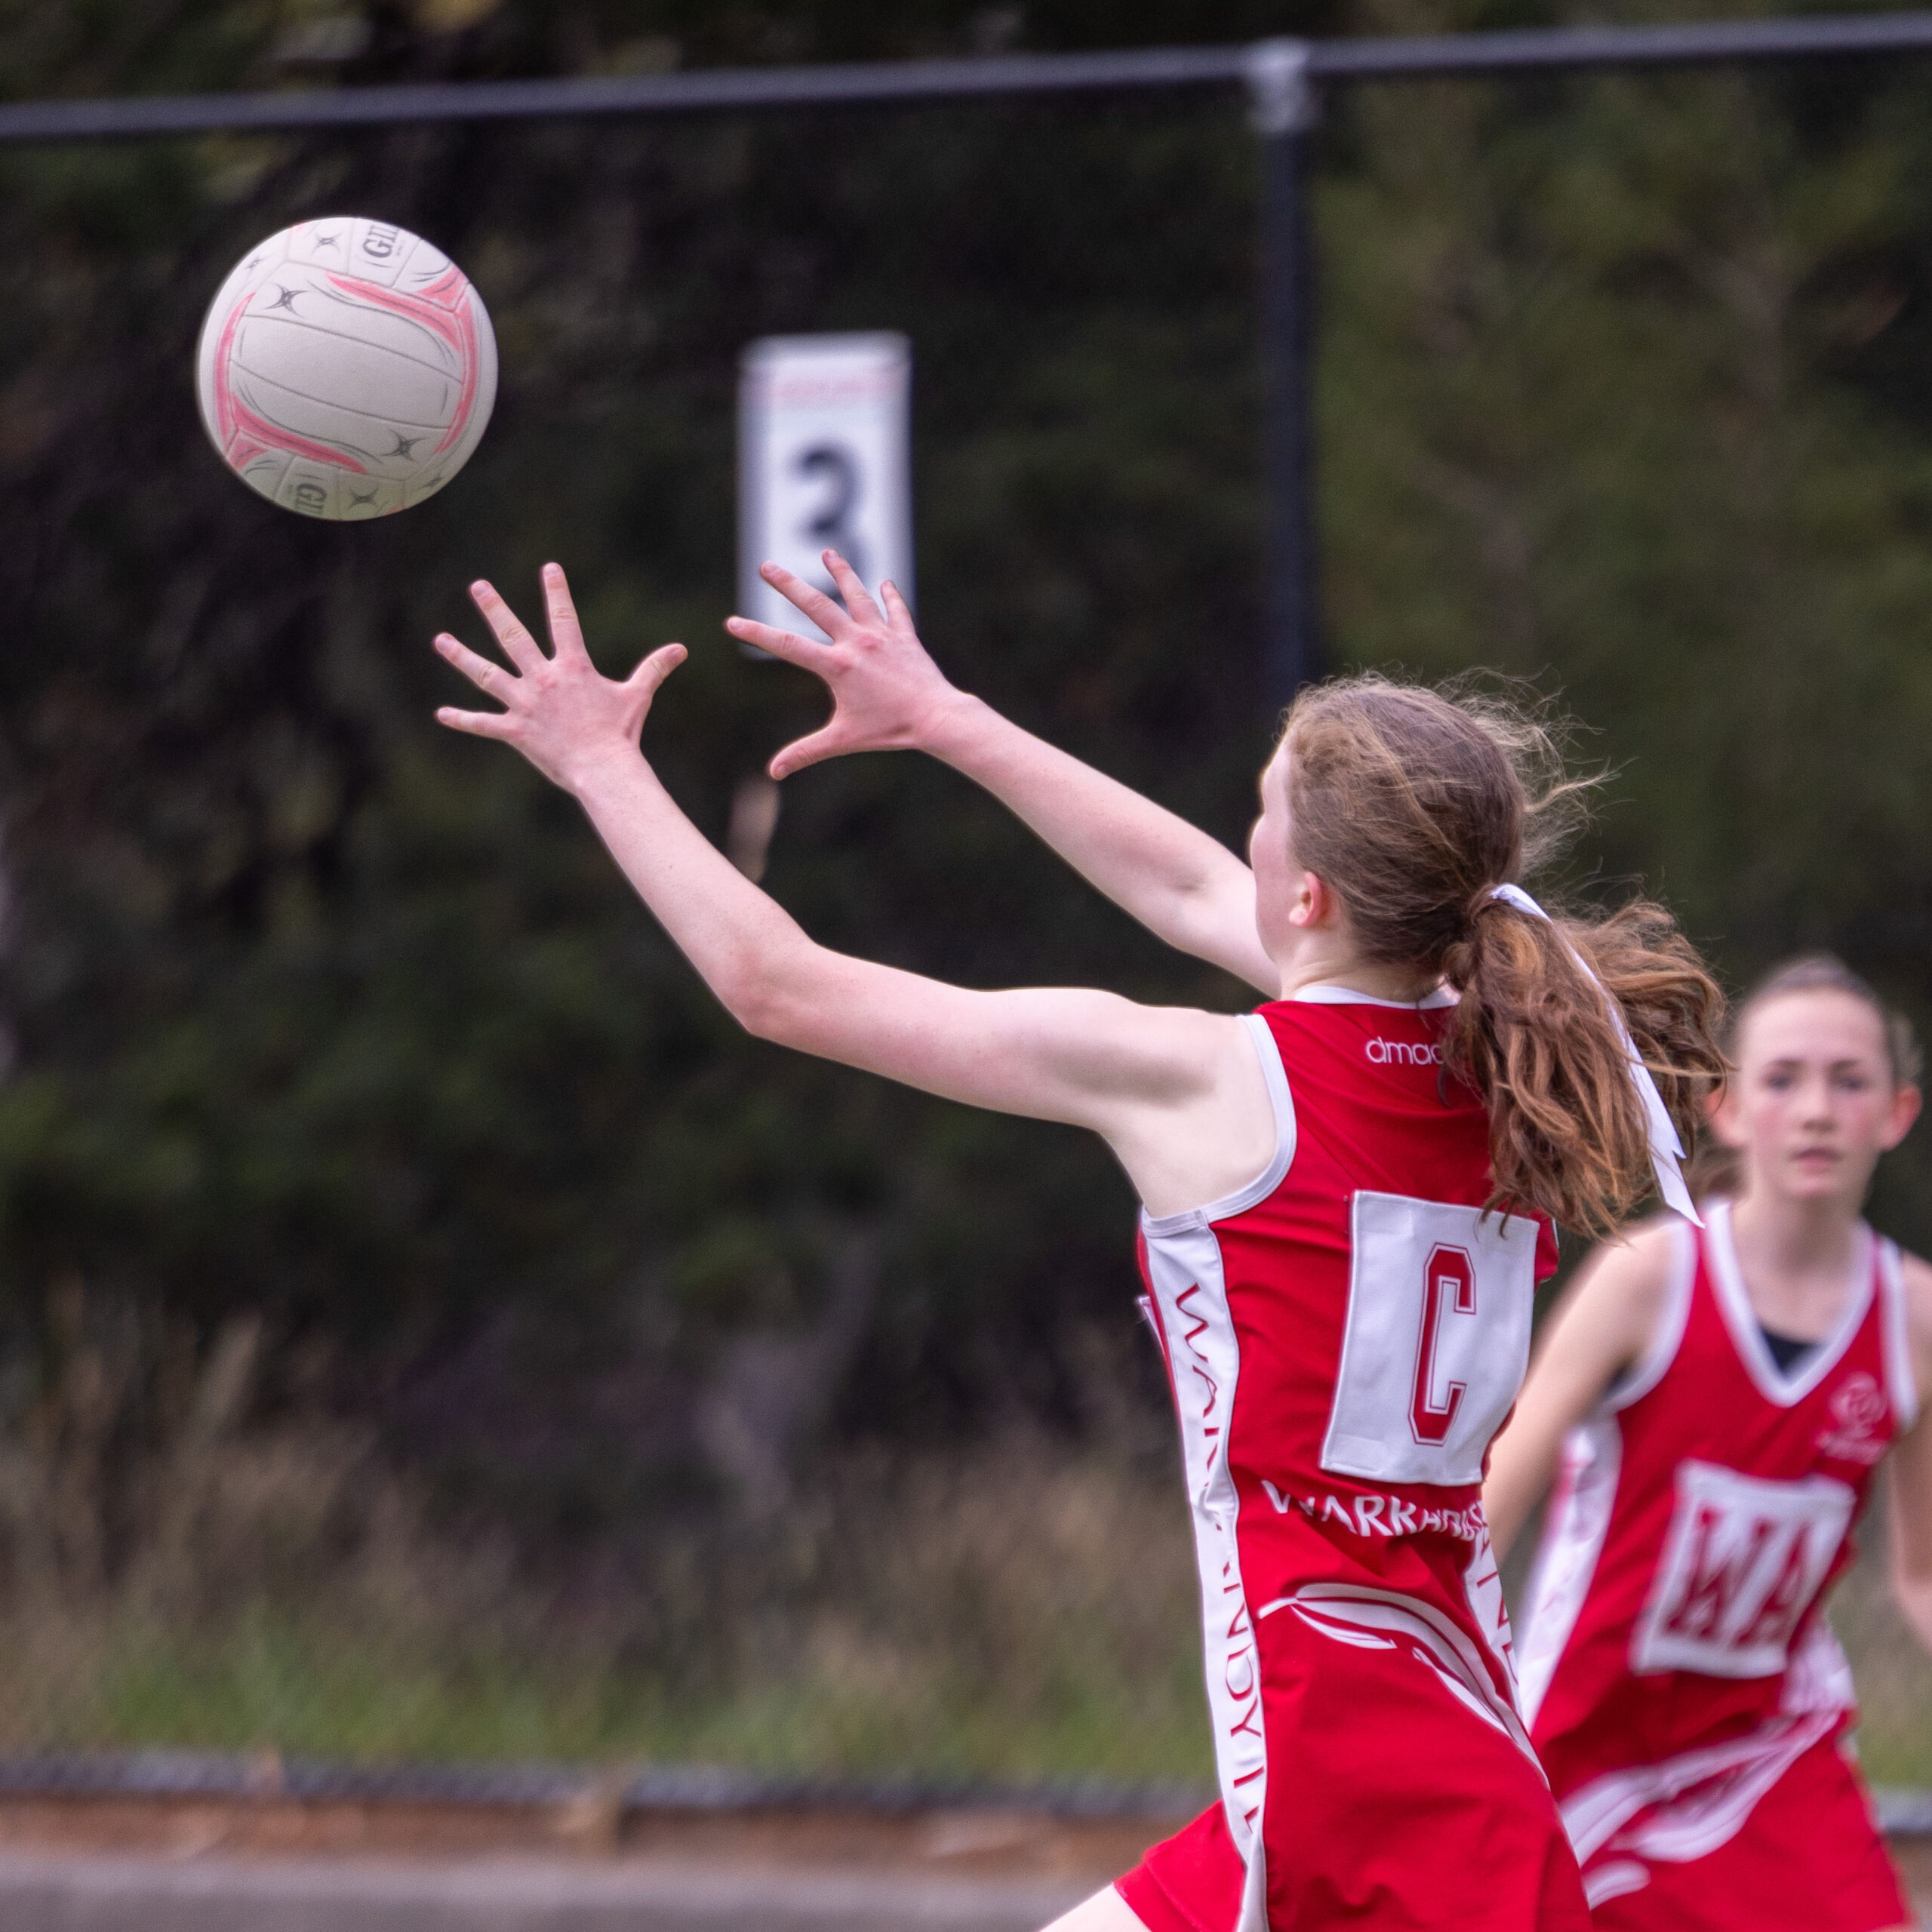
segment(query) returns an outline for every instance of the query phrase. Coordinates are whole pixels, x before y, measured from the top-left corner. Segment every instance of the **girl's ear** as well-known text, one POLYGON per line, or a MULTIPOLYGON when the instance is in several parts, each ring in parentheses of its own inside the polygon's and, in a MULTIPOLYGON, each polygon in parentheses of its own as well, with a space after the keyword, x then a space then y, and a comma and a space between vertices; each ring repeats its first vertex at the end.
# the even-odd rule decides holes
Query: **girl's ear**
POLYGON ((1743 1142, 1736 1099, 1735 1074, 1721 1089, 1707 1097, 1703 1103, 1710 1128, 1721 1144, 1734 1150, 1742 1150, 1743 1142))
POLYGON ((1903 1084, 1894 1091, 1890 1114, 1881 1145, 1887 1152, 1897 1146, 1903 1141, 1918 1118, 1923 1104, 1922 1091, 1915 1084, 1903 1084))
POLYGON ((1295 877, 1293 901, 1288 916, 1291 924, 1308 928, 1319 928, 1334 924, 1340 908, 1337 896, 1313 872, 1303 872, 1295 877))

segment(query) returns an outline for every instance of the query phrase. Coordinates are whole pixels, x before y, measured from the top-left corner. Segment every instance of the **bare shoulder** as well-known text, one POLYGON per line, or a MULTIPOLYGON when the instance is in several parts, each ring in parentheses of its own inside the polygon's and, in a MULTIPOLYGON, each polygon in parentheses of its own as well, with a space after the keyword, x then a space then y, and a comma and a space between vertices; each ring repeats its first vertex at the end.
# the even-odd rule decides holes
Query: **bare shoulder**
POLYGON ((1901 1272, 1909 1306, 1915 1310, 1923 1309, 1928 1316, 1932 1316, 1932 1265, 1912 1253, 1900 1251, 1901 1272))
POLYGON ((1583 1263, 1565 1294, 1550 1344, 1580 1351, 1607 1373, 1617 1373, 1641 1360, 1650 1349, 1667 1308, 1682 1251, 1684 1224, 1675 1215, 1660 1215, 1629 1229, 1620 1239, 1600 1244, 1583 1263))
POLYGON ((1901 1252, 1901 1275, 1904 1290, 1908 1343, 1922 1404, 1932 1402, 1932 1264, 1909 1252, 1901 1252))
POLYGON ((1637 1311, 1651 1317, 1661 1312, 1675 1278, 1681 1251, 1684 1223, 1675 1215, 1662 1214, 1632 1226, 1617 1241, 1601 1242, 1582 1263, 1571 1293, 1574 1295, 1614 1296, 1637 1311))
POLYGON ((1136 1017, 1134 1042, 1122 1057, 1118 1092, 1110 1097, 1103 1080, 1097 1084, 1088 1121, 1106 1137, 1129 1174, 1147 1211, 1158 1217, 1222 1200, 1247 1186, 1270 1167, 1281 1132, 1260 1042, 1238 1017, 1177 1009, 1140 1009, 1136 1017))
POLYGON ((1201 1009, 1140 1005, 1110 994, 1100 996, 1112 1002, 1121 1026, 1118 1044, 1123 1075, 1143 1077, 1155 1069, 1166 1072, 1171 1097, 1184 1103, 1201 1097, 1226 1098, 1230 1086, 1265 1093, 1264 1077, 1251 1033, 1240 1017, 1201 1009))
POLYGON ((1201 1009, 1144 1005, 1110 992, 1078 988, 1044 988, 986 994, 958 993, 955 997, 1004 1023, 1016 1045, 1048 1063, 1078 1063, 1097 1091, 1134 1097, 1159 1104, 1187 1102, 1225 1088, 1231 1076, 1260 1078, 1252 1047, 1239 1017, 1201 1009))

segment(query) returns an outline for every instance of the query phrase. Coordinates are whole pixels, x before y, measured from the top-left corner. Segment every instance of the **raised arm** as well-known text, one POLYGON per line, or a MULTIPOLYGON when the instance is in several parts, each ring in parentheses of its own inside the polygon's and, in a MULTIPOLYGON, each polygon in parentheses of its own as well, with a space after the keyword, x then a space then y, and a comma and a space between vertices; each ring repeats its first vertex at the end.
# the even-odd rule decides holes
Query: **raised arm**
POLYGON ((1505 1554, 1554 1478, 1564 1438, 1595 1407, 1618 1376, 1638 1363, 1649 1348, 1668 1293, 1672 1263, 1673 1223, 1659 1223, 1638 1230, 1623 1244, 1600 1247, 1585 1262, 1563 1297, 1534 1360, 1512 1416, 1494 1447, 1484 1491, 1484 1512, 1498 1558, 1505 1554))
POLYGON ((941 759, 989 791, 1105 895, 1171 946, 1226 969, 1272 998, 1280 992, 1280 974, 1255 934, 1254 876, 1238 857, 1198 828, 1003 718, 983 702, 952 688, 921 645, 905 604, 889 583, 876 602, 842 558, 829 551, 825 558, 846 601, 844 608, 777 565, 764 566, 766 580, 827 633, 829 645, 740 617, 728 625, 734 635, 820 677, 834 699, 833 715, 822 729, 785 747, 771 761, 771 776, 781 779, 823 759, 863 749, 919 749, 941 759))
POLYGON ((1254 1048, 1238 1020, 1204 1012, 1143 1008, 1103 992, 1065 989, 972 992, 838 953, 813 942, 786 913, 710 845, 676 805, 643 757, 637 740, 657 689, 686 655, 681 645, 662 647, 622 681, 604 678, 587 656, 562 571, 553 565, 544 571, 552 652, 547 656, 488 584, 472 591, 515 672, 479 657, 447 634, 435 641, 443 657, 505 709, 493 713, 441 709, 438 719, 454 729, 509 743, 579 801, 631 883, 718 998, 750 1032, 949 1097, 1001 1111, 1088 1127, 1106 1137, 1150 1207, 1161 1213, 1218 1197, 1265 1165, 1273 1143, 1272 1114, 1254 1048))
POLYGON ((1904 1263, 1910 1346, 1920 1406, 1918 1420, 1896 1443, 1890 1457, 1890 1479, 1891 1582, 1894 1600, 1925 1648, 1932 1652, 1932 1268, 1914 1256, 1904 1263))

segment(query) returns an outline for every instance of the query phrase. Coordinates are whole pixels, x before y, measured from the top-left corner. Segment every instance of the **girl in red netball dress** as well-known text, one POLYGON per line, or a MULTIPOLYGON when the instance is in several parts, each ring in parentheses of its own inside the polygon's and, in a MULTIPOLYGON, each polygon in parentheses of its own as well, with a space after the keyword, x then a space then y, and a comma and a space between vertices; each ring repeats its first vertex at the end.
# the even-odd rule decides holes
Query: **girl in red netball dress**
POLYGON ((1824 1596, 1852 1556, 1851 1530, 1880 1461, 1890 1460, 1894 1594, 1921 1638, 1932 1647, 1932 1429, 1918 1419, 1932 1379, 1932 1269, 1873 1235, 1860 1213, 1878 1157, 1904 1137, 1919 1109, 1911 1034, 1838 961, 1816 958, 1774 973, 1740 1009, 1734 1076, 1714 1120, 1740 1166, 1735 1199, 1709 1203, 1706 1227, 1656 1223, 1592 1257, 1568 1295, 1495 1456, 1487 1492, 1494 1535, 1505 1546, 1562 1460, 1520 1657, 1524 1707, 1581 1863, 1597 1927, 1637 1932, 1876 1932, 1911 1919, 1847 1751, 1854 1710, 1849 1672, 1820 1612, 1824 1596))
POLYGON ((1655 908, 1558 929, 1511 883, 1547 818, 1548 740, 1521 718, 1439 693, 1358 678, 1304 694, 1262 777, 1250 870, 1198 832, 1008 727, 939 679, 888 586, 883 611, 835 558, 845 609, 781 572, 768 574, 833 640, 829 645, 734 620, 736 634, 820 674, 838 701, 830 727, 774 761, 777 773, 863 744, 925 744, 987 782, 1152 923, 1179 917, 1194 949, 1235 966, 1271 996, 1254 1016, 1145 1008, 1097 990, 969 991, 823 949, 702 838, 660 786, 637 743, 655 691, 685 653, 666 645, 617 682, 591 666, 560 571, 545 572, 553 652, 546 656, 487 584, 474 592, 513 672, 439 638, 445 657, 504 709, 438 713, 453 728, 508 741, 576 796, 640 894, 728 1008, 754 1033, 974 1104, 1089 1128, 1109 1141, 1141 1197, 1143 1260, 1174 1383, 1197 1537, 1222 1803, 1066 1924, 1245 1932, 1375 1923, 1475 1932, 1581 1932, 1588 1921, 1573 1857, 1513 1703, 1507 1632, 1479 1503, 1483 1456, 1522 1375, 1534 1282, 1549 1266, 1549 1217, 1602 1229, 1675 1169, 1670 1118, 1635 1053, 1659 1067, 1680 1121, 1718 1070, 1714 986, 1655 908))

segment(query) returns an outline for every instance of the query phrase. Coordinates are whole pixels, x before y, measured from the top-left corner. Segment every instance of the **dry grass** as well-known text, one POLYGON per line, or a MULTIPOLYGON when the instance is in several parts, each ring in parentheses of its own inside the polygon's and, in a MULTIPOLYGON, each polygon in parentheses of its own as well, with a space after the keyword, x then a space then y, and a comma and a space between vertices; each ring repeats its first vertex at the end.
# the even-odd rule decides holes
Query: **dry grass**
POLYGON ((825 1464, 783 1512, 758 1522, 687 1513, 645 1527, 628 1552, 546 1555, 438 1524, 366 1430, 286 1404, 278 1421, 248 1421, 261 1362, 259 1330, 238 1321, 203 1353, 77 1304, 60 1317, 60 1359, 0 1439, 0 1751, 137 1743, 254 1748, 343 1758, 708 1759, 804 1771, 900 1770, 1014 1779, 1073 1774, 1161 1778, 1202 1775, 1207 1759, 1184 1506, 1164 1454, 1131 1444, 1103 1456, 1017 1427, 977 1448, 908 1460, 858 1452, 825 1464))
MULTIPOLYGON (((977 1447, 909 1460, 857 1451, 823 1464, 785 1510, 757 1522, 688 1515, 647 1526, 622 1561, 579 1552, 567 1564, 438 1522, 366 1430, 284 1403, 276 1421, 248 1420, 261 1365, 260 1331, 239 1321, 202 1352, 75 1307, 63 1315, 60 1358, 0 1438, 0 1751, 111 1745, 191 1745, 352 1758, 698 1760, 805 1772, 899 1770, 998 1778, 1204 1779, 1210 1771, 1185 1509, 1161 1426, 1123 1413, 1097 1419, 1105 1449, 1082 1449, 1017 1425, 977 1447)), ((1841 1593, 1835 1617, 1857 1665, 1866 1714, 1860 1741, 1878 1780, 1932 1783, 1932 1667, 1886 1602, 1878 1552, 1869 1551, 1841 1593)))
POLYGON ((738 1678, 735 1694, 701 1721, 693 1740, 700 1753, 796 1765, 905 1765, 1012 1779, 1081 1774, 1154 1779, 1206 1776, 1209 1766, 1198 1647, 1196 1586, 1182 1497, 1163 1469, 1157 1481, 1017 1430, 980 1451, 895 1469, 868 1458, 839 1471, 823 1517, 824 1547, 835 1553, 835 1582, 794 1627, 773 1629, 738 1678))
MULTIPOLYGON (((811 1524, 791 1524, 761 1552, 672 1547, 666 1565, 678 1571, 714 1555, 733 1582, 706 1599, 737 1598, 736 1613, 713 1628, 710 1653, 663 1657, 620 1600, 587 1605, 537 1589, 507 1561, 488 1561, 429 1534, 395 1481, 330 1458, 326 1444, 285 1441, 238 1451, 222 1487, 226 1506, 253 1512, 259 1533, 223 1519, 223 1545, 289 1546, 334 1519, 338 1549, 298 1592, 272 1573, 248 1579, 231 1561, 228 1588, 158 1589, 146 1566, 96 1597, 21 1595, 0 1614, 0 1749, 95 1744, 190 1744, 349 1758, 699 1759, 801 1771, 905 1770, 1014 1780, 1073 1774, 1163 1779, 1203 1774, 1206 1754, 1188 1562, 1173 1497, 1155 1497, 1091 1462, 1011 1444, 891 1471, 865 1461, 835 1471, 811 1524)), ((191 1568, 193 1549, 176 1545, 168 1560, 191 1568)))
POLYGON ((1885 1581, 1882 1528, 1884 1512, 1880 1508, 1870 1515, 1866 1547, 1835 1595, 1830 1615, 1853 1665, 1861 1706, 1857 1746, 1867 1776, 1877 1783, 1932 1786, 1932 1661, 1893 1605, 1885 1581))

